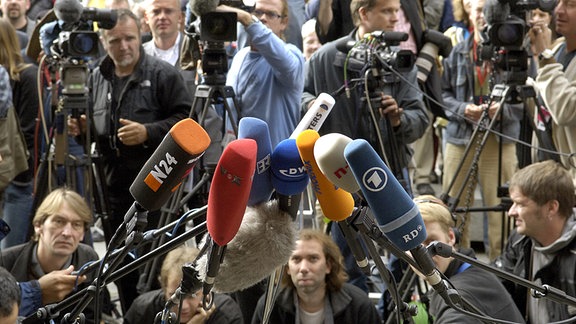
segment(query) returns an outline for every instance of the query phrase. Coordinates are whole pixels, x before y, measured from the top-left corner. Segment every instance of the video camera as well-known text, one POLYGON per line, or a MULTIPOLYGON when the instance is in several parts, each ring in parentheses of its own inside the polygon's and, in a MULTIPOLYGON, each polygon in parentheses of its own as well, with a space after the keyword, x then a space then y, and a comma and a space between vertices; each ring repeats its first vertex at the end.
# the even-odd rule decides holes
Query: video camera
MULTIPOLYGON (((200 41, 203 41, 204 46, 202 54, 202 68, 205 83, 209 85, 221 85, 225 84, 228 67, 228 57, 224 47, 224 43, 235 41, 237 37, 237 17, 236 13, 228 12, 204 12, 207 10, 200 2, 205 0, 196 0, 196 4, 191 7, 201 10, 199 29, 200 41)), ((225 0, 217 1, 210 0, 210 5, 214 5, 214 8, 219 5, 225 5, 250 12, 253 10, 255 2, 250 0, 225 0)), ((190 23, 187 28, 187 35, 195 35, 197 26, 190 23)))
MULTIPOLYGON (((389 88, 400 81, 398 74, 411 71, 414 65, 415 58, 413 53, 408 50, 397 50, 397 46, 403 41, 407 40, 408 36, 406 33, 398 32, 391 32, 377 31, 365 35, 364 38, 356 42, 343 40, 336 43, 336 47, 340 52, 347 53, 344 65, 346 70, 366 75, 367 87, 370 93, 383 88, 386 94, 388 87, 389 88), (365 72, 370 70, 370 74, 365 72)), ((379 97, 371 93, 369 97, 379 97)))
POLYGON ((485 40, 482 45, 482 49, 478 56, 483 60, 492 60, 496 68, 500 69, 506 73, 506 79, 508 84, 519 85, 523 85, 527 79, 528 61, 528 53, 524 46, 524 40, 528 31, 529 27, 526 21, 526 13, 531 10, 538 9, 548 12, 552 12, 555 6, 555 0, 494 0, 487 1, 484 10, 484 15, 488 25, 484 34, 485 40))

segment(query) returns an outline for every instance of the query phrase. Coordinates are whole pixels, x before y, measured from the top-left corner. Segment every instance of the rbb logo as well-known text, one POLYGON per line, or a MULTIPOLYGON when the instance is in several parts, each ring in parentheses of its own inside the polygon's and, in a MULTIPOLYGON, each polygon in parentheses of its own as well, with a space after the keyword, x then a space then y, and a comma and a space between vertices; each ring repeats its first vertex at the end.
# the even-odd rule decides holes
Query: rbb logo
POLYGON ((229 172, 226 168, 222 167, 221 168, 221 174, 232 183, 235 184, 239 186, 241 186, 241 181, 242 179, 240 177, 229 172))
POLYGON ((388 177, 385 171, 381 168, 377 167, 374 167, 367 170, 364 174, 362 179, 364 187, 373 192, 377 192, 382 190, 387 186, 388 177))
POLYGON ((148 187, 155 192, 157 191, 168 177, 173 170, 172 165, 177 165, 178 161, 169 153, 167 152, 165 158, 158 163, 154 165, 154 167, 146 177, 144 181, 148 187))

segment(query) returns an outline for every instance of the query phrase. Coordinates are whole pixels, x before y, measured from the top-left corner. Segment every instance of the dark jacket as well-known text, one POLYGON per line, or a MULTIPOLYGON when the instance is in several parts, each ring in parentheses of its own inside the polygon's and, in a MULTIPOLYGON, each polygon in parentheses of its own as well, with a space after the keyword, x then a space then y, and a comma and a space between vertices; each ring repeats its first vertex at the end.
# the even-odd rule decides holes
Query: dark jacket
MULTIPOLYGON (((510 236, 502 254, 496 262, 496 266, 505 271, 532 281, 540 279, 542 283, 561 290, 570 296, 576 297, 576 239, 574 239, 565 247, 558 252, 551 262, 545 265, 536 273, 530 279, 528 276, 532 262, 533 248, 533 243, 532 238, 519 234, 515 229, 510 236)), ((507 281, 503 281, 505 287, 509 291, 521 312, 524 316, 527 310, 526 299, 528 293, 526 287, 507 281)), ((554 302, 549 299, 544 298, 546 302, 550 321, 560 321, 574 316, 573 312, 569 312, 569 308, 566 304, 562 304, 554 302)))
MULTIPOLYGON (((372 324, 381 323, 381 320, 374 306, 364 291, 350 284, 345 283, 340 291, 336 292, 328 292, 328 296, 333 313, 333 317, 334 323, 353 323, 372 324)), ((269 323, 280 324, 295 324, 296 316, 296 309, 293 295, 296 291, 290 288, 283 288, 279 293, 277 297, 270 316, 269 323)), ((260 298, 252 320, 252 324, 262 323, 265 304, 265 295, 260 298)))
MULTIPOLYGON (((163 61, 148 55, 140 48, 140 59, 134 71, 129 77, 118 97, 117 103, 113 98, 112 90, 116 81, 114 74, 114 64, 109 56, 105 57, 91 75, 89 85, 92 90, 93 118, 98 147, 102 156, 104 171, 109 197, 122 201, 126 200, 133 201, 128 190, 141 168, 159 145, 164 137, 175 123, 188 116, 192 103, 191 98, 180 73, 171 65, 163 61), (119 122, 120 117, 141 123, 145 126, 148 134, 148 139, 145 143, 134 146, 125 146, 117 139, 117 130, 122 126, 119 122)), ((118 210, 126 210, 118 206, 118 210)))
MULTIPOLYGON (((124 316, 124 324, 150 324, 154 323, 155 316, 164 309, 166 302, 163 291, 159 289, 144 293, 136 298, 133 303, 124 316)), ((243 320, 241 311, 239 307, 233 299, 227 295, 223 294, 214 294, 214 302, 216 309, 207 320, 205 324, 242 324, 243 320)))
MULTIPOLYGON (((23 316, 32 315, 37 309, 46 305, 41 305, 41 290, 38 282, 38 278, 34 275, 31 267, 33 254, 37 243, 30 240, 29 242, 6 249, 1 252, 0 265, 12 273, 18 282, 28 282, 27 289, 22 291, 26 293, 22 298, 23 304, 18 315, 23 316)), ((71 264, 77 270, 85 264, 99 259, 98 255, 94 249, 87 245, 80 243, 77 249, 72 255, 71 264)), ((83 283, 79 284, 76 290, 71 293, 68 297, 90 285, 95 277, 95 273, 86 273, 87 278, 83 283)), ((93 303, 90 303, 84 310, 87 323, 93 323, 94 313, 93 303)), ((53 320, 58 324, 65 314, 73 310, 75 305, 61 311, 58 318, 53 320)), ((31 321, 26 323, 43 323, 43 320, 31 321)))
MULTIPOLYGON (((463 267, 464 262, 454 259, 449 265, 445 273, 451 283, 457 290, 461 298, 476 307, 486 315, 492 318, 504 320, 519 323, 524 323, 523 317, 517 308, 513 300, 502 284, 495 275, 484 270, 473 266, 463 267)), ((435 291, 431 291, 429 312, 435 319, 434 323, 483 323, 479 320, 464 314, 449 306, 435 291)), ((474 252, 470 249, 463 249, 459 252, 474 258, 474 252)))

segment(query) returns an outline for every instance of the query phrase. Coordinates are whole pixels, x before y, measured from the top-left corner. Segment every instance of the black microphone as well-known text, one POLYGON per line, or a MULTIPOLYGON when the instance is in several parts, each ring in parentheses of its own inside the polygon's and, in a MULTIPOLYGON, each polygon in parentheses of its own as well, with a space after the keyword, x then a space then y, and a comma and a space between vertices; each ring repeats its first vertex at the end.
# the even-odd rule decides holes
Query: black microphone
POLYGON ((510 14, 510 6, 507 1, 493 0, 486 0, 485 4, 483 9, 484 19, 489 26, 495 23, 503 22, 507 20, 507 19, 510 14))
POLYGON ((82 15, 84 8, 81 2, 77 0, 56 0, 54 4, 54 12, 58 20, 60 20, 66 24, 71 24, 75 23, 79 21, 82 15))
POLYGON ((158 210, 169 198, 187 176, 208 147, 210 143, 210 137, 202 127, 196 122, 190 118, 186 118, 175 124, 167 134, 155 151, 142 168, 138 175, 130 187, 130 192, 138 204, 148 211, 158 210))
POLYGON ((413 257, 428 281, 433 287, 445 300, 449 299, 446 286, 430 255, 422 244, 427 236, 425 225, 417 206, 376 152, 366 140, 356 139, 349 143, 344 150, 344 156, 357 181, 364 196, 380 228, 393 244, 404 251, 410 251, 413 257))

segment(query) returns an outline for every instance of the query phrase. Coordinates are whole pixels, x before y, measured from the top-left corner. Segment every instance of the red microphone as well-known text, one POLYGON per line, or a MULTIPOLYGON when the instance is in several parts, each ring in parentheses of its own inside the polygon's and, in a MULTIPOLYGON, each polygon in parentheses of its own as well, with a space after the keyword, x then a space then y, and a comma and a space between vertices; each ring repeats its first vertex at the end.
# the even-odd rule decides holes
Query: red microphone
POLYGON ((231 142, 225 148, 215 169, 208 197, 207 218, 207 228, 211 238, 211 245, 207 263, 206 275, 203 287, 203 293, 206 297, 211 291, 221 263, 223 259, 226 246, 236 234, 241 224, 251 190, 257 155, 257 143, 251 139, 239 139, 231 142))

